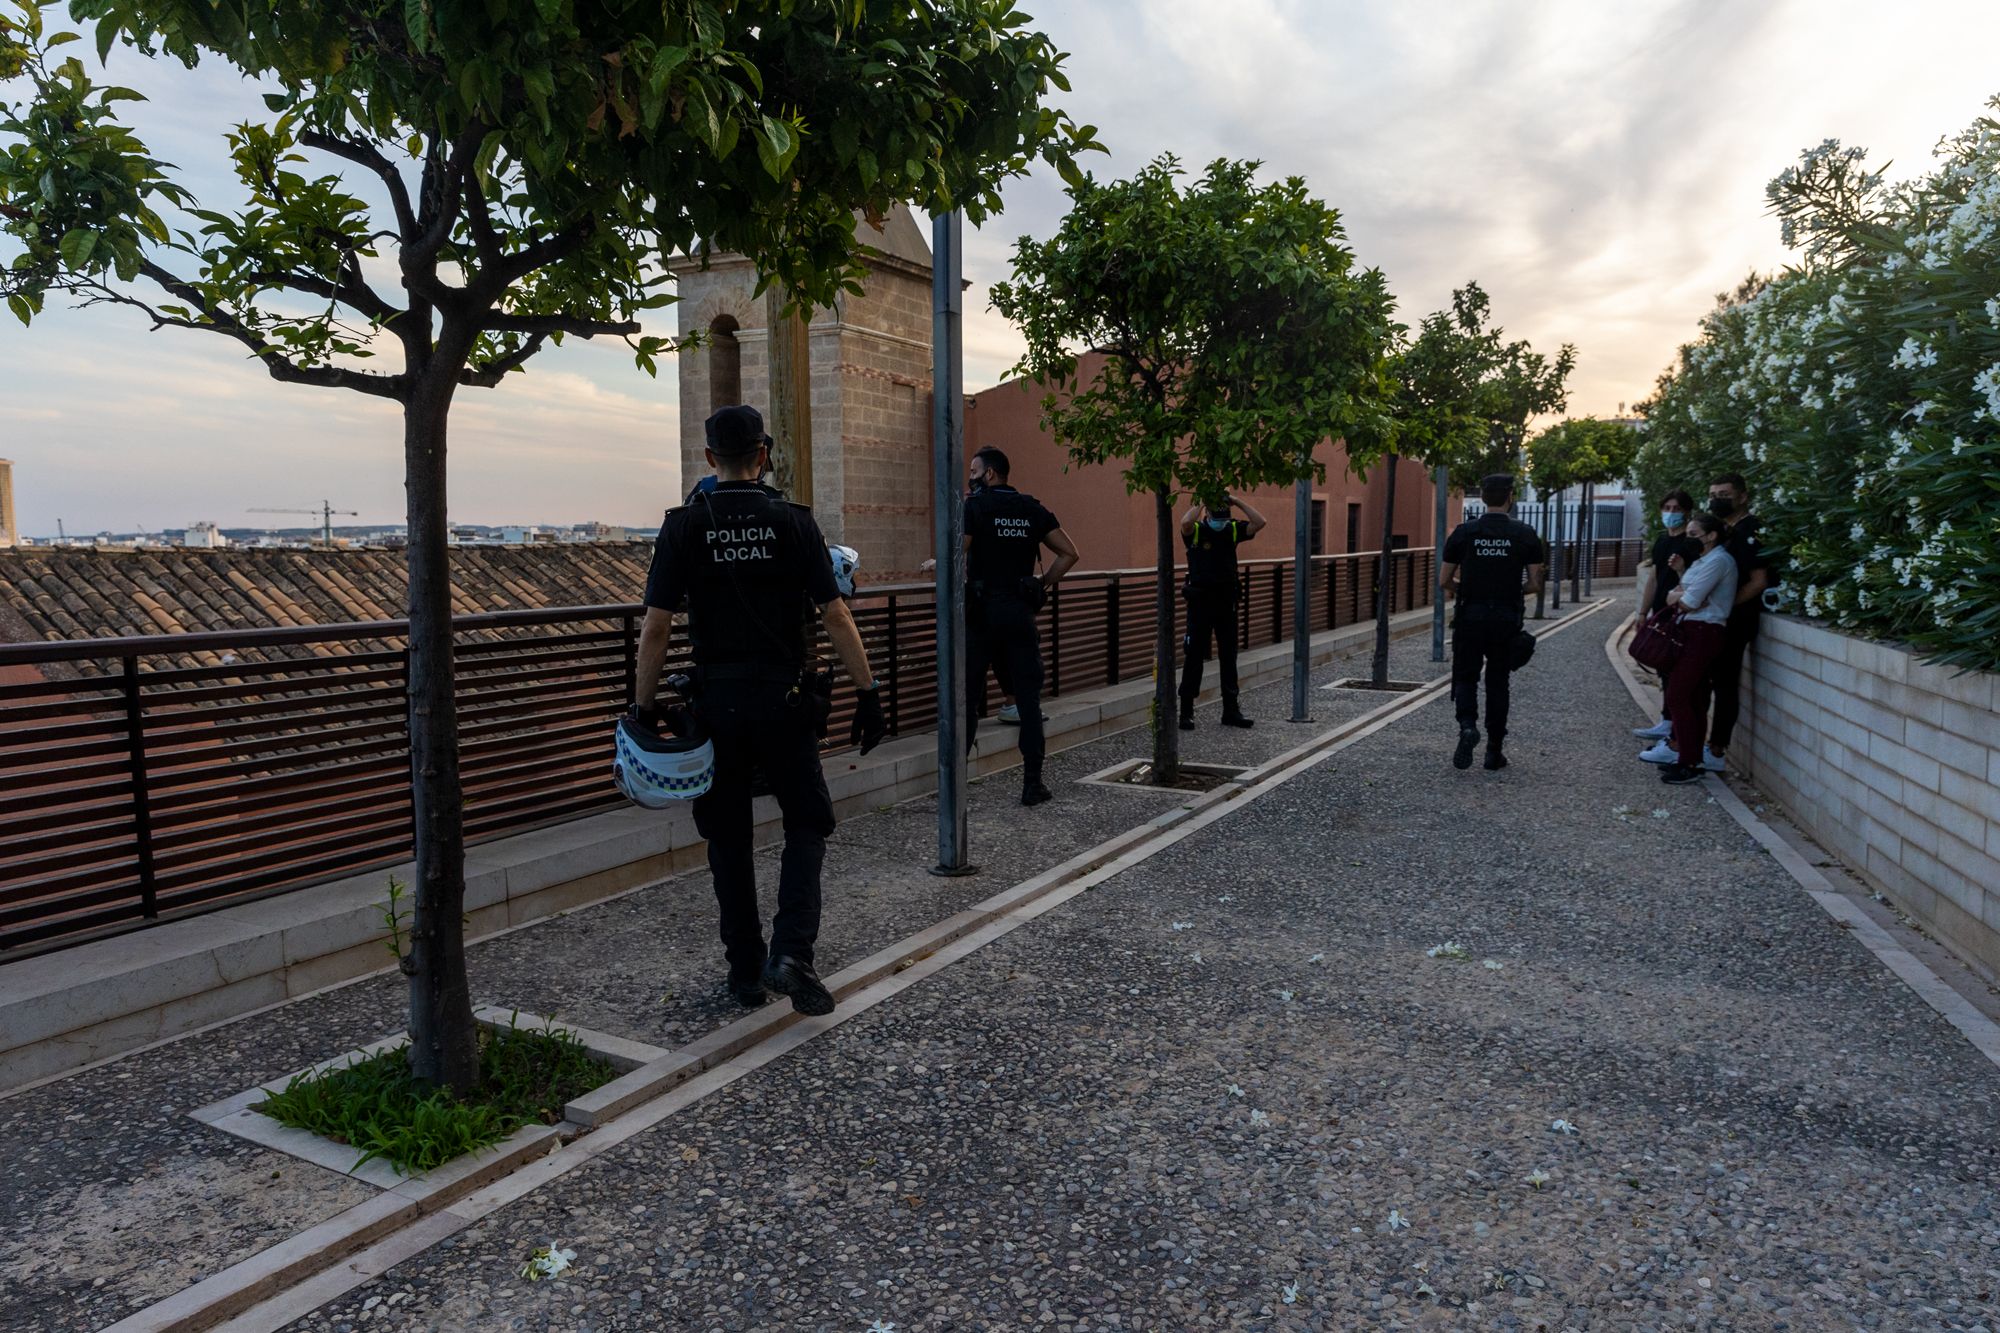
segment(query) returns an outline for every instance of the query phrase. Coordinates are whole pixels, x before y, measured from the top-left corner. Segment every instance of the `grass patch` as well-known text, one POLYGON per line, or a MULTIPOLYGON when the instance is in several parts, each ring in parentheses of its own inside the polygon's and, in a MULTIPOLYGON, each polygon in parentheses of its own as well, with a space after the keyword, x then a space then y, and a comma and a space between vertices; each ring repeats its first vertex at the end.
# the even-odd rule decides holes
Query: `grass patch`
POLYGON ((354 1169, 380 1157, 402 1174, 419 1173, 496 1143, 526 1124, 558 1122, 564 1103, 612 1080, 617 1070, 588 1051, 570 1032, 519 1028, 510 1022, 508 1028, 480 1030, 480 1086, 466 1099, 417 1080, 410 1071, 405 1044, 343 1066, 293 1078, 283 1089, 252 1108, 282 1123, 361 1150, 354 1169))

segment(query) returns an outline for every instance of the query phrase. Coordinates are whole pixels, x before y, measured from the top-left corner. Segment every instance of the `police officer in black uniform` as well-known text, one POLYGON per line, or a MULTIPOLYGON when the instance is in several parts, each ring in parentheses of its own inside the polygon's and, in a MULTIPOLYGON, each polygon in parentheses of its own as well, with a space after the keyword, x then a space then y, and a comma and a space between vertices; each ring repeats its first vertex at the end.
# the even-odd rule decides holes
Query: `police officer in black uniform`
POLYGON ((1193 730, 1195 708, 1212 637, 1219 666, 1224 726, 1248 728, 1255 724, 1239 710, 1237 670, 1240 582, 1236 549, 1261 531, 1267 522, 1259 512, 1236 497, 1225 494, 1217 501, 1190 509, 1180 522, 1180 534, 1189 554, 1183 592, 1187 607, 1183 673, 1180 685, 1180 730, 1193 730), (1242 509, 1242 519, 1233 518, 1231 509, 1242 509))
POLYGON ((1076 547, 1049 509, 1009 485, 1009 460, 1003 451, 990 447, 976 451, 969 464, 968 497, 964 511, 967 558, 967 744, 971 745, 984 702, 988 665, 1000 665, 1002 682, 1011 688, 1020 716, 1019 744, 1024 766, 1021 804, 1032 807, 1052 798, 1042 779, 1045 747, 1040 701, 1043 673, 1036 617, 1050 591, 1079 558, 1076 547), (1053 556, 1038 576, 1035 568, 1044 546, 1053 556))
POLYGON ((1461 734, 1452 761, 1459 770, 1468 768, 1479 739, 1478 685, 1483 668, 1486 678, 1487 746, 1484 767, 1494 771, 1508 766, 1503 751, 1509 708, 1509 684, 1516 638, 1523 633, 1523 592, 1539 592, 1545 575, 1546 550, 1536 531, 1511 517, 1515 482, 1510 474, 1496 474, 1483 479, 1481 491, 1486 513, 1462 524, 1446 540, 1440 566, 1440 589, 1457 597, 1453 642, 1452 689, 1461 734))
POLYGON ((861 687, 851 736, 866 754, 887 732, 872 669, 851 612, 839 595, 825 542, 809 508, 788 503, 759 485, 771 443, 755 408, 730 405, 706 422, 707 458, 718 479, 713 489, 665 515, 648 580, 645 617, 638 646, 635 718, 657 726, 655 698, 676 611, 687 605, 699 712, 717 754, 712 789, 694 801, 694 821, 707 844, 732 995, 747 1007, 765 1003, 767 989, 786 995, 801 1014, 829 1014, 835 1003, 812 966, 821 913, 821 867, 835 819, 817 751, 823 718, 809 665, 815 608, 849 676, 861 687), (757 900, 752 843, 752 767, 765 773, 782 812, 784 832, 777 911, 767 952, 757 900))

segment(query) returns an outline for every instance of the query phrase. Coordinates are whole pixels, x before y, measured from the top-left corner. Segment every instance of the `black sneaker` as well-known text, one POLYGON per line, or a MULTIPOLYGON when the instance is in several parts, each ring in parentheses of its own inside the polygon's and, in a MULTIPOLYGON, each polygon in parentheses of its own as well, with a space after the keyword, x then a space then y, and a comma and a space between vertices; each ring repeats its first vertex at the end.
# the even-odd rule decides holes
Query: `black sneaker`
POLYGON ((1195 729, 1196 725, 1193 711, 1191 707, 1184 707, 1181 711, 1179 719, 1179 729, 1183 731, 1191 731, 1195 729))
POLYGON ((729 993, 742 1007, 757 1008, 767 1003, 770 997, 763 984, 761 965, 741 972, 732 969, 727 982, 729 993))
POLYGON ((1021 805, 1031 807, 1052 800, 1052 791, 1039 779, 1030 779, 1024 782, 1021 798, 1021 805))
POLYGON ((1469 769, 1472 762, 1474 751, 1480 739, 1480 734, 1476 726, 1462 726, 1452 762, 1455 768, 1462 770, 1469 769))
POLYGON ((835 1001, 810 964, 785 956, 771 958, 764 969, 762 981, 766 989, 789 997, 796 1012, 813 1016, 829 1014, 835 1010, 835 1001))
POLYGON ((1676 763, 1663 767, 1661 775, 1662 782, 1671 785, 1684 785, 1700 781, 1704 775, 1702 769, 1695 767, 1676 763))
POLYGON ((1508 767, 1508 761, 1498 745, 1489 745, 1486 752, 1483 767, 1489 771, 1497 771, 1508 767))
POLYGON ((1221 719, 1222 726, 1244 729, 1252 728, 1255 724, 1254 720, 1248 718, 1239 712, 1231 711, 1226 711, 1221 719))

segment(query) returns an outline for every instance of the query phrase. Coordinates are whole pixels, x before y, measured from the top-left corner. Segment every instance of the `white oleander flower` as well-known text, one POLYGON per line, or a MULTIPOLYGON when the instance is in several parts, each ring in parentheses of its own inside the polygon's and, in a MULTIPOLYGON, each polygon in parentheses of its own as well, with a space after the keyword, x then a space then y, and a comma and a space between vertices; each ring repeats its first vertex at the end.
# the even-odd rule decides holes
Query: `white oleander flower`
POLYGON ((1504 963, 1495 959, 1489 958, 1482 961, 1482 965, 1484 969, 1494 971, 1504 970, 1504 963))
POLYGON ((1249 1120, 1252 1125, 1260 1125, 1269 1123, 1269 1114, 1260 1109, 1251 1109, 1249 1120))
POLYGON ((1553 1120, 1550 1127, 1552 1131, 1568 1135, 1577 1133, 1576 1127, 1565 1119, 1559 1118, 1553 1120))
POLYGON ((1289 1284, 1282 1289, 1281 1296, 1284 1304, 1291 1305, 1297 1302, 1300 1291, 1300 1284, 1296 1281, 1289 1284))
POLYGON ((574 1250, 560 1248, 557 1242, 551 1241, 546 1245, 537 1248, 521 1270, 521 1277, 530 1281, 557 1278, 572 1266, 575 1255, 574 1250))
POLYGON ((1538 1167, 1531 1171, 1523 1180, 1531 1187, 1538 1190, 1551 1179, 1550 1174, 1538 1167))
POLYGON ((1290 1004, 1294 999, 1294 993, 1287 989, 1282 989, 1273 993, 1284 1003, 1290 1004))
POLYGON ((1389 1212, 1387 1219, 1387 1227, 1392 1232, 1401 1229, 1408 1229, 1411 1224, 1397 1209, 1392 1208, 1389 1212))
POLYGON ((1237 1084, 1232 1082, 1227 1089, 1228 1094, 1237 1098, 1241 1098, 1246 1095, 1244 1090, 1237 1084))
POLYGON ((1193 922, 1175 921, 1171 923, 1171 929, 1177 932, 1192 928, 1194 924, 1193 922))
POLYGON ((1469 958, 1469 953, 1455 941, 1448 941, 1433 946, 1426 950, 1426 956, 1435 959, 1462 960, 1469 958))
POLYGON ((875 1319, 863 1333, 894 1333, 897 1327, 894 1323, 875 1319))

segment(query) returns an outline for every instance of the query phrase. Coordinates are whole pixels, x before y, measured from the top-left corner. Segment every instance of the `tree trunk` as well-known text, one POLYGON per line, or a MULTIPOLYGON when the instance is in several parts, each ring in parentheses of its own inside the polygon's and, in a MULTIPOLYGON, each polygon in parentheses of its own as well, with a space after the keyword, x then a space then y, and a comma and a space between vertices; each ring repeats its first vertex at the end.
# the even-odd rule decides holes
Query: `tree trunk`
POLYGON ((1387 684, 1390 637, 1390 619, 1393 602, 1394 567, 1392 551, 1396 481, 1399 459, 1395 452, 1386 455, 1387 479, 1380 549, 1378 553, 1378 594, 1376 612, 1376 638, 1371 680, 1378 688, 1387 684))
POLYGON ((1583 572, 1582 565, 1585 547, 1584 527, 1585 521, 1584 513, 1590 493, 1590 488, 1587 484, 1581 491, 1579 504, 1572 526, 1571 558, 1574 562, 1572 566, 1572 603, 1580 603, 1582 592, 1583 572))
POLYGON ((1180 763, 1176 701, 1175 607, 1172 587, 1175 563, 1172 497, 1163 485, 1155 491, 1156 521, 1156 610, 1154 722, 1154 771, 1156 781, 1172 781, 1179 776, 1180 763))
POLYGON ((409 625, 407 687, 416 878, 409 956, 403 965, 410 978, 411 1068, 418 1078, 464 1093, 476 1085, 478 1069, 477 1042, 467 976, 463 934, 464 893, 463 803, 456 724, 446 484, 447 417, 457 372, 457 362, 441 355, 420 378, 405 411, 408 596, 409 625))

